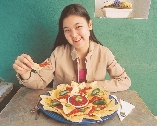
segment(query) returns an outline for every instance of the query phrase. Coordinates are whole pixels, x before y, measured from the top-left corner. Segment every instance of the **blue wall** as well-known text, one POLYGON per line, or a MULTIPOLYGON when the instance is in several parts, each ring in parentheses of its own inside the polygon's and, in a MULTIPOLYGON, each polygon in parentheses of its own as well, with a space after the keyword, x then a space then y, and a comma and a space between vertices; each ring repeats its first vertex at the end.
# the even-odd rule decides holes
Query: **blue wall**
POLYGON ((150 8, 149 18, 141 20, 142 19, 108 19, 94 18, 94 0, 89 0, 87 3, 86 0, 41 0, 43 1, 35 0, 0 0, 0 76, 7 81, 14 83, 14 86, 19 86, 18 82, 15 76, 15 72, 12 67, 12 65, 17 56, 24 53, 31 55, 35 62, 41 62, 50 55, 53 44, 58 30, 58 26, 57 26, 59 17, 62 10, 65 6, 71 3, 78 3, 82 4, 86 8, 90 15, 93 21, 94 32, 99 40, 113 52, 119 62, 126 70, 128 74, 132 80, 132 84, 131 89, 136 90, 140 96, 144 101, 154 115, 157 115, 157 100, 155 96, 157 96, 157 46, 156 42, 157 38, 157 15, 156 11, 157 5, 157 0, 152 0, 151 9, 150 8))

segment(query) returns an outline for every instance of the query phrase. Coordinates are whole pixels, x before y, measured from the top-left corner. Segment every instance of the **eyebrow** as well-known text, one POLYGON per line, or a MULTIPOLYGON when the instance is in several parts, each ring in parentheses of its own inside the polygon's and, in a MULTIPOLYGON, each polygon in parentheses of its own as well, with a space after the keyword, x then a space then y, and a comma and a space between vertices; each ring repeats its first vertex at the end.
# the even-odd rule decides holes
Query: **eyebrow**
MULTIPOLYGON (((77 23, 73 26, 79 25, 77 24, 83 24, 81 23, 77 23)), ((67 28, 69 27, 63 27, 63 29, 67 28)))

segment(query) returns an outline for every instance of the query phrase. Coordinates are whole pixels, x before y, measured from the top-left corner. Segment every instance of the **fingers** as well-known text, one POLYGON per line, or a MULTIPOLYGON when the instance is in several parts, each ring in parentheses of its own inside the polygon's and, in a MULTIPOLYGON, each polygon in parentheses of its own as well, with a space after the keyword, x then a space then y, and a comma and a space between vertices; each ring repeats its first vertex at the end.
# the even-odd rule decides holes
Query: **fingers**
POLYGON ((29 55, 25 54, 20 55, 22 56, 18 56, 13 65, 13 67, 17 73, 22 74, 26 73, 27 71, 31 71, 31 68, 34 63, 32 59, 29 55))
MULTIPOLYGON (((26 70, 25 69, 21 67, 15 63, 14 62, 13 67, 14 69, 20 71, 26 70)), ((16 62, 16 61, 15 60, 15 62, 16 62)))
POLYGON ((31 67, 34 63, 32 59, 29 55, 25 54, 21 54, 23 55, 17 57, 17 61, 18 60, 22 63, 28 65, 26 66, 31 67))
POLYGON ((32 68, 28 66, 27 63, 21 62, 21 61, 17 59, 16 61, 15 59, 15 68, 17 68, 19 70, 30 70, 32 68))

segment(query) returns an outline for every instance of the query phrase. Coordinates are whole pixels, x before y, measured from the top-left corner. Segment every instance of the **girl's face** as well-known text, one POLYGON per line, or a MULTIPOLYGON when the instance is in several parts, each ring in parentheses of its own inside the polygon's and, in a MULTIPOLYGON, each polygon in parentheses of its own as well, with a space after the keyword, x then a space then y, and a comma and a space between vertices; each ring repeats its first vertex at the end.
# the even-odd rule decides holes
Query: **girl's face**
POLYGON ((63 20, 63 28, 65 37, 70 44, 72 45, 77 49, 81 49, 81 48, 86 46, 88 49, 89 45, 89 42, 90 30, 92 30, 92 23, 91 19, 89 23, 86 22, 85 18, 79 16, 73 15, 71 15, 69 16, 63 20))

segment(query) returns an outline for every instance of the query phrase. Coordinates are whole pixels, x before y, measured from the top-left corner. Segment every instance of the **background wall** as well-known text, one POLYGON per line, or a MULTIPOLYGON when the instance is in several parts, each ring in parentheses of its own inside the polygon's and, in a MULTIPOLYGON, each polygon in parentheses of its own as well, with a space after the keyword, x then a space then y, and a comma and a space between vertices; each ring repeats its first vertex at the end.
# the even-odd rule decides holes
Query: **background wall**
POLYGON ((152 0, 152 2, 148 20, 128 19, 112 19, 94 18, 95 2, 94 0, 89 0, 88 2, 84 0, 41 0, 43 1, 35 0, 0 0, 0 76, 6 81, 14 83, 14 88, 20 87, 16 78, 15 75, 16 74, 12 67, 12 65, 17 56, 24 53, 31 55, 35 62, 41 62, 50 55, 53 44, 58 30, 58 26, 57 26, 59 17, 62 10, 65 6, 71 3, 78 3, 82 4, 86 8, 90 15, 93 21, 93 26, 95 34, 99 40, 113 52, 116 57, 118 61, 126 70, 128 74, 132 80, 132 85, 130 89, 136 90, 140 96, 144 101, 154 115, 157 115, 157 73, 157 46, 156 42, 157 38, 157 15, 156 11, 157 5, 157 0, 152 0))

